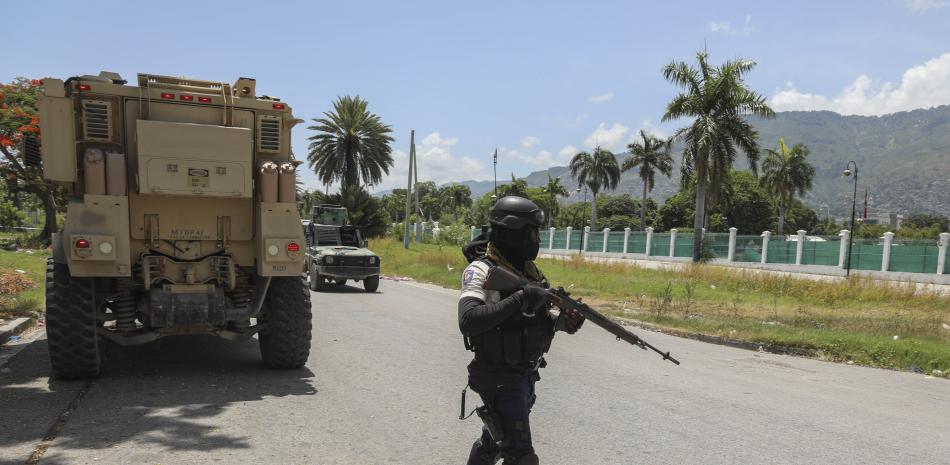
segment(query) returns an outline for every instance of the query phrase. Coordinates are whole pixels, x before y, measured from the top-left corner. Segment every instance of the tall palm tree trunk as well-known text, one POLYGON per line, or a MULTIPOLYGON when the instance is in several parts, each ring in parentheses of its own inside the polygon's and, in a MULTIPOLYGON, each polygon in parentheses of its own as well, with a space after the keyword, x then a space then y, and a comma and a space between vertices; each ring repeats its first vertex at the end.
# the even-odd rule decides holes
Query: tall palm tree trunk
POLYGON ((784 219, 785 209, 784 199, 780 195, 779 202, 779 211, 777 233, 779 236, 783 236, 784 219))
POLYGON ((597 208, 597 193, 593 191, 593 198, 591 208, 591 223, 590 227, 592 231, 596 230, 597 208))
POLYGON ((693 262, 699 262, 701 257, 701 252, 703 235, 702 233, 704 225, 706 201, 706 181, 705 170, 701 163, 697 174, 696 199, 694 221, 693 256, 693 262))
POLYGON ((641 207, 640 218, 640 229, 645 230, 646 225, 645 221, 645 217, 647 206, 647 184, 644 180, 644 185, 642 201, 641 207))

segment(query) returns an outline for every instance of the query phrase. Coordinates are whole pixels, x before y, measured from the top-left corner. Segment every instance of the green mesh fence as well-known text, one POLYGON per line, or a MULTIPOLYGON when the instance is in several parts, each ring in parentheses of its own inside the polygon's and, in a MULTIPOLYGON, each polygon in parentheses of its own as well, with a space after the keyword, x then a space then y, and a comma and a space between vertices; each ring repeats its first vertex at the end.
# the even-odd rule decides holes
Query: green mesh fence
POLYGON ((762 238, 760 236, 748 235, 737 235, 736 240, 736 247, 734 261, 741 262, 749 262, 760 263, 761 261, 762 238))
POLYGON ((882 265, 883 251, 883 239, 854 239, 851 255, 851 269, 868 270, 880 270, 882 265))
POLYGON ((717 258, 725 259, 728 258, 729 240, 730 235, 727 233, 707 233, 705 237, 706 246, 713 254, 717 258))
POLYGON ((596 252, 603 252, 603 242, 604 236, 602 231, 591 231, 588 235, 587 251, 596 252))
POLYGON ((815 265, 838 266, 839 262, 840 246, 840 237, 836 236, 815 236, 806 240, 803 246, 802 264, 815 265))
POLYGON ((549 246, 549 239, 550 235, 549 231, 545 230, 543 230, 539 232, 539 240, 540 246, 542 249, 550 247, 549 246))
POLYGON ((890 251, 890 258, 888 266, 888 271, 926 273, 934 273, 937 268, 939 248, 936 240, 906 240, 898 239, 893 241, 890 251))
POLYGON ((678 234, 676 238, 676 242, 674 246, 674 257, 692 257, 693 253, 693 233, 685 233, 683 234, 678 234))
POLYGON ((665 257, 669 256, 670 234, 654 234, 652 239, 650 256, 660 256, 665 257))
POLYGON ((583 230, 571 230, 569 249, 572 250, 581 250, 583 230))
POLYGON ((622 253, 624 246, 624 238, 625 234, 624 231, 611 231, 609 234, 607 246, 607 251, 610 252, 622 253))
POLYGON ((566 246, 566 230, 556 230, 554 236, 553 249, 564 249, 566 246))
POLYGON ((627 253, 637 253, 641 254, 645 253, 646 239, 646 232, 631 232, 628 242, 627 253))
POLYGON ((950 274, 950 247, 948 247, 945 256, 945 261, 944 274, 950 274))
POLYGON ((796 260, 797 242, 787 240, 782 236, 773 236, 768 243, 767 263, 794 264, 796 260))

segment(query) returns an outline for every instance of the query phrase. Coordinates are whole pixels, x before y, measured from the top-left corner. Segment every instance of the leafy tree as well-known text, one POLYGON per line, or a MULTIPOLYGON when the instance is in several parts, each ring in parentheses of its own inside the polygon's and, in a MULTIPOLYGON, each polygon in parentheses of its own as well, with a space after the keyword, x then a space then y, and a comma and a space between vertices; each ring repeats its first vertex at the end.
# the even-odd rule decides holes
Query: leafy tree
POLYGON ((396 222, 402 222, 405 216, 406 202, 406 189, 395 189, 389 194, 383 195, 380 199, 381 204, 391 218, 396 222))
POLYGON ((471 190, 468 186, 460 184, 451 184, 440 188, 440 196, 443 200, 444 206, 443 212, 450 212, 453 216, 453 221, 457 221, 461 209, 467 208, 472 205, 471 190))
POLYGON ((696 173, 696 191, 694 221, 694 262, 699 261, 702 241, 702 229, 706 222, 707 199, 712 206, 723 178, 729 174, 735 161, 739 148, 745 153, 752 171, 756 171, 759 151, 756 131, 747 120, 746 116, 774 117, 774 111, 768 106, 765 98, 747 87, 742 78, 756 66, 753 61, 739 59, 727 61, 718 67, 709 64, 707 51, 696 53, 698 67, 693 67, 682 61, 672 61, 663 68, 663 77, 683 90, 668 103, 661 121, 671 121, 683 118, 692 118, 692 123, 676 132, 675 137, 684 142, 683 165, 684 174, 696 173))
POLYGON ((328 202, 341 205, 347 209, 349 222, 359 228, 365 237, 376 237, 385 234, 391 220, 378 199, 374 197, 365 190, 358 186, 350 186, 345 188, 338 194, 334 194, 327 197, 328 202))
POLYGON ((809 148, 803 144, 796 144, 790 150, 783 139, 779 138, 777 150, 766 149, 766 157, 762 164, 763 174, 760 182, 778 198, 778 220, 777 235, 783 235, 786 207, 789 206, 796 192, 802 196, 811 188, 815 173, 815 168, 808 162, 809 148))
POLYGON ((298 190, 297 197, 298 210, 302 219, 310 219, 311 217, 312 207, 324 203, 328 203, 326 194, 318 190, 314 190, 310 191, 306 190, 298 190))
MULTIPOLYGON (((722 193, 722 201, 708 211, 710 219, 710 231, 724 231, 729 227, 736 227, 740 234, 757 234, 769 229, 775 220, 775 199, 759 182, 751 172, 733 170, 729 175, 723 178, 722 193)), ((667 230, 671 228, 688 228, 695 216, 694 209, 697 183, 693 180, 687 180, 686 187, 668 199, 659 212, 659 223, 662 229, 667 230)))
POLYGON ((646 228, 646 210, 648 193, 654 188, 655 175, 657 171, 668 177, 672 174, 672 160, 671 153, 672 140, 664 140, 647 133, 641 129, 640 131, 641 141, 631 143, 627 147, 631 155, 622 164, 621 171, 627 171, 632 169, 639 168, 639 175, 644 185, 640 216, 640 229, 646 228))
POLYGON ((908 215, 902 222, 902 230, 904 227, 915 228, 935 228, 940 232, 946 232, 950 231, 950 218, 944 216, 928 214, 922 214, 918 213, 908 215))
POLYGON ((59 231, 56 217, 58 192, 63 191, 43 179, 41 166, 37 163, 30 163, 25 154, 24 145, 28 139, 39 137, 39 115, 36 105, 42 81, 17 78, 13 82, 0 86, 0 154, 4 155, 0 163, 0 175, 7 183, 9 191, 15 192, 21 190, 37 197, 42 203, 45 215, 45 223, 41 236, 45 242, 49 242, 53 233, 59 231))
POLYGON ((566 187, 561 184, 560 177, 552 177, 548 174, 548 178, 543 190, 550 198, 548 205, 545 209, 546 214, 548 215, 549 225, 553 225, 555 217, 557 216, 559 206, 557 201, 557 197, 561 196, 565 197, 569 196, 569 192, 567 191, 566 187))
POLYGON ((819 220, 817 212, 816 212, 797 199, 792 199, 787 208, 787 215, 786 220, 792 231, 804 230, 811 234, 815 234, 819 226, 819 220))
POLYGON ((319 132, 310 138, 308 161, 322 183, 327 185, 340 180, 343 187, 378 184, 393 165, 390 144, 393 140, 390 127, 382 122, 379 116, 368 111, 368 102, 358 97, 343 96, 333 103, 334 111, 324 113, 324 118, 314 119, 315 125, 307 128, 319 132))
MULTIPOLYGON (((575 155, 570 162, 571 175, 578 183, 586 185, 591 191, 593 195, 594 205, 596 205, 597 194, 603 189, 614 190, 620 181, 620 168, 614 154, 598 146, 594 150, 592 154, 581 152, 575 155)), ((596 229, 597 208, 591 208, 591 230, 596 229)))

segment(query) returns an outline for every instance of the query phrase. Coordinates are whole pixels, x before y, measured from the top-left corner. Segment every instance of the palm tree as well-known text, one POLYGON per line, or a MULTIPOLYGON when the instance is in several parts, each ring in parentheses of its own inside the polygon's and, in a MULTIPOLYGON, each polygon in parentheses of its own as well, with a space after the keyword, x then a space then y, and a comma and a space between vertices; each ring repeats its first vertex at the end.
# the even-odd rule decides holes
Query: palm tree
POLYGON ((789 150, 783 139, 779 138, 778 150, 766 149, 766 157, 762 164, 763 174, 760 183, 777 195, 779 200, 778 235, 783 235, 785 207, 790 203, 796 191, 800 195, 804 195, 807 190, 811 189, 815 171, 814 167, 808 163, 807 158, 810 153, 808 147, 803 144, 796 144, 789 150))
POLYGON ((602 188, 611 190, 615 189, 620 179, 620 169, 614 154, 598 146, 594 150, 592 155, 582 151, 575 155, 570 162, 571 175, 578 183, 586 185, 591 191, 593 195, 591 214, 591 229, 596 230, 596 201, 597 195, 602 188))
POLYGON ((683 154, 683 175, 696 174, 696 204, 694 222, 694 242, 693 262, 699 262, 702 245, 702 230, 706 223, 707 195, 712 205, 723 178, 728 175, 736 158, 738 148, 744 152, 754 174, 757 170, 758 152, 758 133, 747 120, 746 116, 774 117, 774 112, 768 105, 764 97, 748 88, 742 78, 755 67, 755 62, 741 59, 727 61, 717 68, 709 64, 707 51, 697 52, 698 67, 693 67, 682 61, 669 62, 663 69, 664 78, 684 90, 670 101, 662 118, 664 122, 684 118, 694 118, 690 125, 677 131, 675 137, 686 143, 683 154))
POLYGON ((621 171, 626 171, 639 167, 639 175, 644 185, 640 216, 641 229, 645 229, 646 223, 647 198, 649 191, 653 190, 656 170, 670 178, 672 171, 672 160, 671 153, 672 139, 664 140, 646 132, 641 129, 640 134, 642 141, 634 142, 627 146, 628 150, 632 155, 622 163, 621 171))
POLYGON ((553 221, 558 211, 557 196, 568 196, 569 194, 566 188, 560 183, 560 177, 552 177, 548 174, 548 180, 543 190, 549 194, 551 201, 550 211, 548 212, 549 226, 553 225, 553 221))
POLYGON ((328 184, 341 180, 341 189, 351 186, 373 185, 381 182, 382 176, 389 173, 389 168, 393 166, 390 144, 393 140, 390 126, 383 123, 379 117, 367 110, 368 102, 358 97, 342 96, 333 103, 333 111, 324 113, 325 117, 312 120, 317 124, 307 128, 320 133, 310 137, 308 161, 322 183, 328 184))

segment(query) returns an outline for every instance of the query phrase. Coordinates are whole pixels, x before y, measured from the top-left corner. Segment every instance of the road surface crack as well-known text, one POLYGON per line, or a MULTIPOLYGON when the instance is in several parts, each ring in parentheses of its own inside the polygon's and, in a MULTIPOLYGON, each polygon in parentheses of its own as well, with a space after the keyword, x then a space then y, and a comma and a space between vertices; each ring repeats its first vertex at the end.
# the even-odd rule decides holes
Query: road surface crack
POLYGON ((87 380, 82 386, 75 397, 66 408, 58 417, 46 434, 36 447, 24 465, 37 465, 53 441, 64 427, 72 413, 77 409, 80 402, 94 384, 94 380, 87 380))

